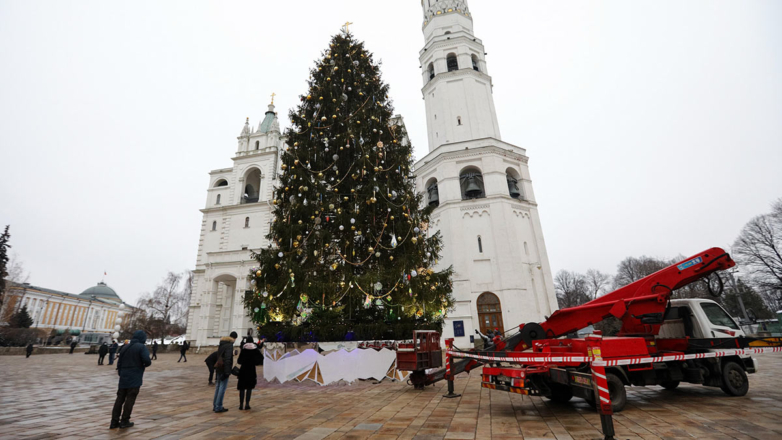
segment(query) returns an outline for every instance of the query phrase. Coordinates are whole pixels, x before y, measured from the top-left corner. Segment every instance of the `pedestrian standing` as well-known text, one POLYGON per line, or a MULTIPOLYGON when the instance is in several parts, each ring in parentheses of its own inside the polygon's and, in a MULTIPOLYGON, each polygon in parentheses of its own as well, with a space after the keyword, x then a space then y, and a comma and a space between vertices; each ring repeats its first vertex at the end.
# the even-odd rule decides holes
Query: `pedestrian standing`
POLYGON ((152 346, 152 360, 157 360, 157 358, 156 354, 158 349, 158 345, 156 340, 154 340, 152 346))
POLYGON ((177 361, 180 362, 184 357, 184 362, 187 362, 186 353, 189 348, 189 343, 186 341, 184 341, 180 349, 180 359, 177 361))
POLYGON ((213 379, 215 368, 215 364, 217 361, 219 350, 217 350, 209 355, 205 360, 205 363, 209 371, 209 376, 208 385, 214 385, 213 379))
MULTIPOLYGON (((250 410, 251 408, 249 404, 251 399, 252 391, 257 385, 257 377, 256 366, 262 364, 262 355, 259 346, 253 343, 252 337, 248 337, 246 341, 242 346, 237 362, 241 365, 238 376, 238 381, 237 388, 239 391, 240 403, 239 410, 250 410)), ((264 342, 261 339, 260 343, 264 342)))
POLYGON ((136 330, 133 335, 131 342, 123 346, 116 367, 120 377, 117 394, 112 413, 110 429, 131 427, 135 424, 130 421, 132 411, 141 386, 145 368, 151 365, 151 360, 145 343, 147 334, 142 330, 136 330))
POLYGON ((215 368, 217 374, 215 392, 213 403, 213 411, 217 413, 227 412, 229 410, 223 407, 223 402, 224 396, 233 366, 233 345, 238 335, 236 332, 231 332, 230 336, 221 338, 215 368))
POLYGON ((26 348, 26 358, 28 358, 30 357, 32 353, 34 348, 32 343, 29 343, 26 348))
POLYGON ((71 342, 70 347, 70 349, 69 354, 73 354, 75 347, 76 349, 77 343, 75 339, 71 342))
POLYGON ((98 361, 98 365, 104 365, 104 361, 105 357, 109 350, 108 346, 106 342, 103 342, 98 351, 99 357, 98 361))
POLYGON ((116 340, 112 340, 112 344, 109 348, 109 365, 113 365, 114 363, 114 359, 118 349, 118 344, 116 340))

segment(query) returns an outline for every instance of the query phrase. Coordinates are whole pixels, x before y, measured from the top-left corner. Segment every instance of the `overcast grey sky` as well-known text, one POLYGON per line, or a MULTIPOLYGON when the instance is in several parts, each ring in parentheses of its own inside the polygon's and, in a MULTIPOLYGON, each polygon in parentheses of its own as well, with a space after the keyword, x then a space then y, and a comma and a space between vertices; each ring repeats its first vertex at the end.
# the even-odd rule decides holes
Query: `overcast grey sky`
MULTIPOLYGON (((273 91, 282 117, 305 90, 309 67, 346 20, 356 23, 350 28, 383 63, 382 70, 398 112, 403 114, 419 159, 428 151, 418 56, 423 43, 420 0, 320 0, 231 2, 177 1, 2 1, 0 12, 0 225, 11 224, 12 244, 30 272, 32 284, 78 293, 103 278, 128 302, 153 289, 167 272, 194 268, 209 170, 229 166, 246 116, 257 126, 273 91)), ((711 246, 730 246, 743 224, 782 195, 782 1, 612 1, 470 0, 476 34, 485 44, 503 140, 526 148, 552 268, 584 271, 591 266, 612 273, 618 261, 628 255, 670 256, 695 253, 711 246)))

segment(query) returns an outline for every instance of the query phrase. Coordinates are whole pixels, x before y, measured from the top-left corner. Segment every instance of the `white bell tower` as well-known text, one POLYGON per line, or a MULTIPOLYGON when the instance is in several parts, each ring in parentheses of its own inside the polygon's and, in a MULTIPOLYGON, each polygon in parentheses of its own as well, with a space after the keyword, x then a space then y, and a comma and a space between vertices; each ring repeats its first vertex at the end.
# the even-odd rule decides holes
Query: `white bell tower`
POLYGON ((425 44, 419 55, 423 82, 422 92, 426 106, 429 153, 415 164, 417 187, 426 192, 426 203, 435 206, 428 233, 440 231, 445 242, 438 268, 453 266, 455 307, 446 317, 443 337, 455 337, 455 345, 463 348, 470 347, 476 330, 511 331, 523 323, 540 321, 557 309, 553 282, 528 166, 526 150, 501 140, 493 98, 493 83, 488 73, 483 43, 473 35, 473 19, 466 0, 422 0, 425 44))

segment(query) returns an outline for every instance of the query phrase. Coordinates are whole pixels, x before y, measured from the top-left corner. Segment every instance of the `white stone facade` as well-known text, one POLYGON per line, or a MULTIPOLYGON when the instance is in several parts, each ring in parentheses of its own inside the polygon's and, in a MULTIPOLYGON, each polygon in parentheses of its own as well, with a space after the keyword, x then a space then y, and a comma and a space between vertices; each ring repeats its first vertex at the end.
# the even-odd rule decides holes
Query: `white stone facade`
POLYGON ((279 170, 279 154, 284 141, 273 105, 271 105, 256 129, 251 128, 248 120, 238 138, 238 147, 232 167, 214 170, 209 173, 206 206, 202 211, 203 217, 188 322, 186 338, 198 345, 217 345, 221 336, 227 336, 232 330, 243 336, 254 327, 250 318, 244 308, 242 300, 246 290, 251 290, 247 278, 250 269, 254 264, 249 252, 266 246, 272 213, 272 202, 273 189, 279 170))
POLYGON ((423 0, 425 45, 420 54, 424 85, 422 91, 426 105, 429 151, 415 166, 418 187, 427 192, 427 203, 438 203, 431 218, 429 232, 440 231, 445 242, 438 268, 454 267, 455 310, 448 314, 443 337, 454 337, 455 325, 464 329, 464 336, 454 338, 457 347, 471 347, 475 329, 499 329, 507 331, 524 323, 543 320, 558 307, 528 166, 526 149, 501 141, 492 94, 492 80, 488 74, 482 42, 473 36, 471 15, 465 0, 423 0))

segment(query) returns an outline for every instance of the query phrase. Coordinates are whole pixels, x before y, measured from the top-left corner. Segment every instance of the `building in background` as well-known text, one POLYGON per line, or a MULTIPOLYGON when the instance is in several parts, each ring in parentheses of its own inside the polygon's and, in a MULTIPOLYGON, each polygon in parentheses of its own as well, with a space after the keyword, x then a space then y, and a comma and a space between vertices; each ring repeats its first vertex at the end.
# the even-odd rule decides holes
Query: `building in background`
POLYGON ((458 347, 471 347, 475 329, 507 331, 524 323, 540 321, 557 309, 556 296, 528 166, 527 150, 501 140, 492 93, 493 84, 488 72, 483 43, 473 35, 473 20, 465 0, 423 0, 425 46, 419 53, 424 85, 422 91, 426 108, 429 153, 415 164, 418 189, 426 191, 427 204, 437 206, 430 219, 429 232, 441 232, 444 244, 439 267, 453 266, 455 309, 447 315, 443 337, 455 337, 458 347))
POLYGON ((96 286, 90 287, 78 295, 32 285, 28 283, 21 284, 9 283, 6 294, 6 300, 0 313, 0 325, 7 325, 11 316, 25 306, 34 322, 30 327, 50 331, 64 337, 77 336, 80 343, 99 343, 110 340, 118 315, 122 311, 127 312, 131 307, 125 303, 113 289, 103 282, 99 282, 96 286))
POLYGON ((279 170, 279 154, 284 142, 273 102, 256 128, 252 128, 247 120, 238 138, 238 144, 232 167, 214 170, 209 173, 209 183, 205 208, 201 210, 203 214, 193 288, 189 310, 186 338, 197 345, 217 345, 220 338, 235 330, 241 336, 253 330, 254 326, 243 305, 243 295, 251 290, 247 276, 255 261, 251 259, 251 250, 257 250, 267 245, 266 235, 270 229, 273 187, 279 170))

